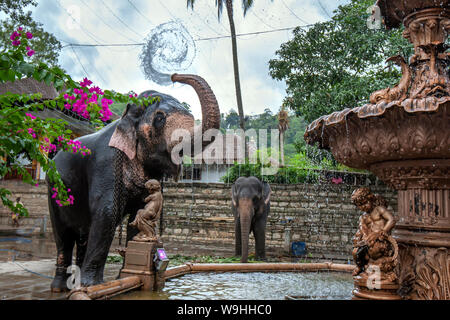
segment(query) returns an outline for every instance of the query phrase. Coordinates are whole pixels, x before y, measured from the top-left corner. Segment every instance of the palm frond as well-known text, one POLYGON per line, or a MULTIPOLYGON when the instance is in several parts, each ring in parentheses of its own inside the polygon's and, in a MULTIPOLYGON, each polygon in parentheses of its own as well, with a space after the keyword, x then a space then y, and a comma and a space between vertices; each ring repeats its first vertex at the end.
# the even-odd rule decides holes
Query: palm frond
POLYGON ((254 0, 242 0, 242 5, 244 12, 244 17, 245 17, 248 10, 253 6, 254 2, 254 0))
POLYGON ((216 0, 216 6, 218 10, 218 18, 219 22, 222 14, 223 6, 225 4, 226 0, 216 0))
POLYGON ((194 7, 195 0, 187 0, 187 7, 189 8, 190 5, 191 7, 191 8, 193 11, 194 7))

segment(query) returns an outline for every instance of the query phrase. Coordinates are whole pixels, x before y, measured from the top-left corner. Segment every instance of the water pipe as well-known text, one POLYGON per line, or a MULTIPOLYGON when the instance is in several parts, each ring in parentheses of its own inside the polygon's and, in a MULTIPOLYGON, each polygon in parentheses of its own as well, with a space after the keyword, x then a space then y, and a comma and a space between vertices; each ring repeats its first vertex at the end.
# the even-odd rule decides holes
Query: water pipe
POLYGON ((87 287, 83 287, 76 289, 72 290, 68 295, 67 300, 96 300, 107 299, 111 297, 136 289, 142 286, 143 284, 141 280, 138 276, 132 276, 92 286, 87 287))

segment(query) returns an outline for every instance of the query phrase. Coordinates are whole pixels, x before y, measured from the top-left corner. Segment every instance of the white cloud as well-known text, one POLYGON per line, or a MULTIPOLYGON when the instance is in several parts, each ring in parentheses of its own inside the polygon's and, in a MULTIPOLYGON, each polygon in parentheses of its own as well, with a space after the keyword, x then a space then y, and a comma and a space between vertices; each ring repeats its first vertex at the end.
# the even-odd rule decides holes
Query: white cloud
MULTIPOLYGON (((35 19, 43 23, 45 29, 53 33, 62 41, 74 43, 142 43, 145 37, 155 26, 178 18, 190 33, 194 39, 225 36, 229 33, 229 25, 225 7, 220 22, 217 19, 217 11, 212 0, 197 0, 193 11, 187 8, 185 0, 106 0, 100 1, 78 0, 41 0, 33 13, 35 19), (67 11, 71 12, 72 16, 80 21, 81 27, 70 17, 67 11), (137 11, 130 3, 136 5, 137 11)), ((64 48, 61 53, 60 64, 76 79, 81 79, 87 72, 91 80, 103 88, 112 89, 121 92, 132 90, 138 93, 151 88, 172 95, 181 101, 191 104, 195 118, 200 118, 201 114, 199 102, 193 89, 188 86, 178 84, 162 87, 145 79, 140 67, 139 55, 142 49, 141 45, 133 47, 102 47, 64 48)), ((268 107, 275 113, 279 108, 285 94, 285 84, 274 80, 269 76, 268 61, 275 57, 275 52, 281 44, 292 38, 290 30, 238 37, 238 49, 241 85, 245 114, 258 114, 268 107)), ((338 5, 348 3, 350 0, 321 0, 323 7, 319 6, 317 0, 257 0, 244 19, 240 0, 236 0, 234 10, 234 17, 237 33, 245 33, 290 27, 327 20, 332 12, 338 5)), ((196 56, 191 66, 186 70, 180 72, 197 74, 205 78, 215 92, 222 112, 227 112, 232 108, 237 110, 230 38, 212 40, 196 41, 196 56)))

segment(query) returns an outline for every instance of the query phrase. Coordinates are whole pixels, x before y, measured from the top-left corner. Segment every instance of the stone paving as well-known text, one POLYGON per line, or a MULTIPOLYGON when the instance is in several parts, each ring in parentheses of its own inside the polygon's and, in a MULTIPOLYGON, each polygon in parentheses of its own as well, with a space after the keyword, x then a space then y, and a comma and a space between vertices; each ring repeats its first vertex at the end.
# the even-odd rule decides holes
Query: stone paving
MULTIPOLYGON (((55 268, 55 259, 44 259, 33 261, 4 261, 0 262, 0 300, 42 300, 65 299, 67 293, 51 293, 50 289, 50 285, 55 268)), ((115 279, 118 274, 121 264, 106 264, 104 278, 107 281, 115 279)))
MULTIPOLYGON (((53 239, 43 238, 27 238, 14 235, 0 236, 0 300, 34 300, 65 299, 67 293, 51 293, 50 288, 50 284, 55 271, 56 250, 53 239)), ((104 277, 105 281, 114 280, 117 276, 122 264, 108 264, 105 266, 104 277)))

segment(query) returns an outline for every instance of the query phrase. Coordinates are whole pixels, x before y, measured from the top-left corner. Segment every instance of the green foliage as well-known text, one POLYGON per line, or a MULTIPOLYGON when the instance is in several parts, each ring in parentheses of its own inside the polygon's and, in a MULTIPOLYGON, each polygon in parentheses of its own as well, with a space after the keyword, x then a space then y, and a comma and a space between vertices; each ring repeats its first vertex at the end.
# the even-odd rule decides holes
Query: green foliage
POLYGON ((373 91, 398 83, 401 74, 398 68, 384 69, 384 61, 389 57, 400 53, 407 58, 412 52, 412 46, 401 36, 402 29, 388 30, 372 30, 367 27, 366 21, 369 15, 367 8, 374 4, 374 0, 352 0, 349 4, 341 6, 336 10, 331 20, 316 24, 307 30, 300 28, 295 29, 293 39, 281 45, 280 49, 276 53, 277 57, 269 62, 270 75, 275 79, 287 81, 287 95, 284 101, 285 105, 309 122, 323 115, 346 108, 353 108, 368 102, 368 98, 373 91))
MULTIPOLYGON (((50 66, 43 62, 28 61, 26 57, 27 47, 31 45, 25 34, 28 30, 23 29, 20 38, 20 45, 13 46, 9 38, 5 50, 0 52, 0 83, 16 81, 25 77, 29 77, 53 86, 60 94, 55 100, 42 100, 42 94, 22 95, 9 93, 0 95, 0 179, 9 173, 16 172, 21 175, 23 181, 36 186, 38 182, 33 179, 26 169, 21 159, 35 160, 39 163, 54 187, 55 201, 62 206, 73 203, 73 197, 68 195, 68 192, 56 168, 54 161, 50 159, 45 151, 56 140, 61 142, 62 150, 77 153, 81 156, 89 154, 90 150, 75 147, 75 143, 70 139, 71 131, 65 129, 66 122, 50 118, 42 119, 32 114, 46 108, 63 110, 67 102, 63 95, 73 93, 75 89, 79 90, 83 87, 57 66, 50 66)), ((153 102, 155 98, 136 98, 105 89, 103 98, 123 103, 131 102, 145 106, 153 102)), ((8 198, 11 194, 8 189, 0 189, 0 196, 3 204, 8 207, 14 212, 24 216, 28 215, 26 209, 20 205, 15 206, 8 198)), ((100 106, 90 102, 86 109, 89 113, 91 123, 100 128, 105 124, 100 119, 100 106)))
MULTIPOLYGON (((289 129, 284 134, 284 151, 286 156, 292 155, 296 153, 296 144, 305 144, 303 136, 307 125, 303 118, 290 113, 289 122, 289 129)), ((269 108, 266 108, 263 113, 246 117, 246 122, 245 126, 246 130, 253 129, 258 133, 259 128, 267 130, 267 146, 271 148, 271 129, 278 129, 278 119, 277 114, 273 114, 269 108)), ((239 117, 237 113, 233 108, 226 114, 221 114, 221 129, 222 133, 226 133, 226 130, 234 130, 239 129, 239 117)))
POLYGON ((238 164, 236 163, 227 170, 227 172, 220 180, 226 183, 234 183, 239 177, 243 176, 245 177, 254 176, 261 180, 271 183, 289 184, 306 183, 318 183, 320 176, 320 171, 324 170, 350 172, 365 172, 362 170, 352 169, 338 163, 333 158, 329 159, 325 156, 319 160, 315 159, 314 160, 303 151, 286 157, 286 166, 279 168, 275 174, 271 175, 263 175, 261 174, 263 166, 259 161, 255 164, 245 163, 247 164, 238 164))
POLYGON ((126 103, 125 103, 116 102, 111 105, 110 110, 116 114, 116 115, 121 116, 125 110, 126 108, 126 103))
POLYGON ((118 255, 108 255, 106 262, 106 263, 113 264, 122 264, 124 259, 122 256, 118 255))
MULTIPOLYGON (((174 266, 178 266, 187 263, 240 263, 240 257, 236 256, 231 257, 209 256, 210 255, 196 256, 198 255, 192 256, 186 256, 178 254, 173 255, 169 255, 170 263, 169 261, 169 266, 173 267, 174 266)), ((255 254, 250 254, 248 258, 248 263, 259 263, 264 262, 255 259, 255 254)))
POLYGON ((37 6, 37 1, 35 0, 3 0, 1 1, 0 2, 0 12, 3 12, 14 20, 16 20, 16 21, 25 16, 23 9, 29 5, 37 6))
POLYGON ((240 177, 245 177, 254 176, 263 181, 271 183, 293 184, 300 183, 317 183, 319 174, 309 168, 286 166, 278 169, 277 173, 273 175, 262 175, 262 166, 260 163, 254 164, 246 163, 248 164, 236 164, 229 168, 226 174, 220 180, 226 183, 233 183, 240 177))
POLYGON ((31 5, 36 6, 38 2, 30 0, 5 0, 0 3, 0 12, 4 12, 9 18, 0 21, 0 50, 5 50, 8 43, 10 34, 19 26, 23 27, 34 35, 33 39, 29 40, 29 44, 37 53, 30 58, 27 58, 28 61, 33 61, 34 63, 41 62, 45 63, 51 66, 58 66, 58 61, 59 53, 61 49, 61 44, 57 38, 52 34, 45 31, 42 27, 42 23, 34 21, 31 14, 31 11, 25 12, 23 10, 26 6, 31 5))

